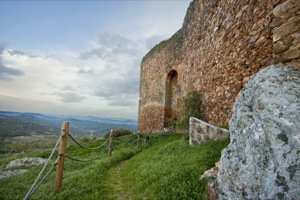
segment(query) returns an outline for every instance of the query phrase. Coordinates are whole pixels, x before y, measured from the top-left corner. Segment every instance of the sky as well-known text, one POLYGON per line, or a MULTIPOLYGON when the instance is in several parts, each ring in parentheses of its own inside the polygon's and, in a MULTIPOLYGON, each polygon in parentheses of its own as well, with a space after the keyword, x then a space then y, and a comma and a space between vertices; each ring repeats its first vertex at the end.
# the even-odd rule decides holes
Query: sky
POLYGON ((138 112, 140 63, 144 55, 159 42, 170 37, 181 28, 190 0, 130 1, 121 0, 117 1, 102 0, 86 1, 0 1, 0 110, 5 111, 30 112, 37 112, 47 114, 91 116, 137 119, 138 112))

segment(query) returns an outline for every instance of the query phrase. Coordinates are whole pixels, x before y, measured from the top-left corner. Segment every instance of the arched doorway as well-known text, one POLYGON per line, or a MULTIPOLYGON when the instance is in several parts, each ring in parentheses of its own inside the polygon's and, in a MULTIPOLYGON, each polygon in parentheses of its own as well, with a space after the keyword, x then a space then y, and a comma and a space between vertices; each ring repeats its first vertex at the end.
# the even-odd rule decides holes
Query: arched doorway
POLYGON ((177 99, 178 93, 177 95, 178 83, 178 74, 176 70, 172 70, 168 75, 166 80, 165 99, 165 125, 167 125, 168 120, 176 119, 177 115, 177 99))

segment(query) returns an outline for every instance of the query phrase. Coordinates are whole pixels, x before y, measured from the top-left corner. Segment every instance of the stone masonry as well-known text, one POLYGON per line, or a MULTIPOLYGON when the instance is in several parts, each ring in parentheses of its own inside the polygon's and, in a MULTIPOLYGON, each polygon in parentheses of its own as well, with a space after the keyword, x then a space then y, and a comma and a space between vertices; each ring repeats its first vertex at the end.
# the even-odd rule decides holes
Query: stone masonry
POLYGON ((229 138, 229 131, 223 128, 221 128, 214 126, 196 118, 191 117, 189 120, 189 144, 192 145, 200 144, 202 142, 209 140, 223 140, 229 138))
POLYGON ((138 120, 138 128, 140 132, 149 132, 162 129, 166 126, 167 119, 176 118, 182 107, 182 99, 189 89, 194 89, 200 93, 202 101, 202 110, 206 122, 217 125, 227 125, 232 114, 231 110, 238 93, 244 86, 250 76, 265 67, 275 63, 284 63, 299 70, 300 66, 300 0, 212 0, 208 1, 200 0, 195 0, 190 3, 182 28, 169 39, 158 44, 144 57, 141 64, 139 113, 138 120))

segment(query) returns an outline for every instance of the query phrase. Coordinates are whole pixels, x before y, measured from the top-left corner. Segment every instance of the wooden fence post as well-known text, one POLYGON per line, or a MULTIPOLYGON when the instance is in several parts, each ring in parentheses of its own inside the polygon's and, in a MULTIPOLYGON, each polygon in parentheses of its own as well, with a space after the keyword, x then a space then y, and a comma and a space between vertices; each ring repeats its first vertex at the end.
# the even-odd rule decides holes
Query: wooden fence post
POLYGON ((140 148, 140 132, 138 132, 138 139, 137 148, 140 148))
POLYGON ((109 146, 109 150, 108 155, 111 156, 113 148, 113 143, 114 131, 115 130, 111 129, 110 137, 109 146))
POLYGON ((58 157, 59 155, 58 163, 56 167, 56 175, 55 180, 54 191, 58 194, 62 186, 63 171, 64 165, 65 155, 67 142, 69 131, 69 122, 64 122, 62 123, 62 127, 61 129, 63 133, 63 135, 60 142, 59 148, 59 152, 58 157))

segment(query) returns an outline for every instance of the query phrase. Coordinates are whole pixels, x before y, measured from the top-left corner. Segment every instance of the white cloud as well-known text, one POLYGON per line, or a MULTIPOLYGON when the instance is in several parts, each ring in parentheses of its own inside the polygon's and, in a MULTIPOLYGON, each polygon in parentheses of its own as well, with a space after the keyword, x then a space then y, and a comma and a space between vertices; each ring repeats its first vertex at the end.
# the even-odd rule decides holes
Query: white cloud
POLYGON ((52 93, 63 84, 64 85, 76 80, 77 67, 66 65, 58 60, 41 56, 37 56, 33 57, 29 56, 25 53, 19 54, 11 50, 7 50, 2 53, 3 60, 10 62, 6 66, 13 68, 17 68, 25 73, 24 75, 14 79, 15 80, 8 83, 2 82, 1 85, 1 91, 5 90, 7 95, 19 97, 24 97, 41 100, 47 100, 57 102, 56 98, 50 93, 52 93))
MULTIPOLYGON (((71 114, 92 115, 110 117, 118 117, 137 118, 140 63, 144 55, 153 47, 162 40, 166 39, 178 30, 183 21, 184 13, 178 14, 178 10, 186 10, 182 7, 183 3, 175 2, 128 2, 116 3, 105 2, 105 4, 125 5, 113 8, 118 12, 108 15, 113 18, 98 18, 80 19, 85 22, 89 20, 93 28, 83 26, 76 31, 82 38, 73 38, 71 33, 66 28, 66 35, 70 35, 70 39, 65 36, 56 41, 69 40, 59 45, 45 42, 55 40, 50 34, 45 38, 38 38, 44 42, 39 50, 36 46, 30 53, 23 50, 12 50, 0 45, 0 84, 0 109, 5 110, 45 112, 55 114, 71 114), (91 32, 87 35, 87 30, 91 32), (91 38, 93 34, 95 38, 91 38)), ((90 13, 90 9, 86 16, 98 16, 96 12, 90 13)), ((95 1, 96 6, 105 5, 95 1)), ((71 25, 79 26, 76 22, 71 25)), ((73 31, 79 27, 72 27, 73 31)), ((49 30, 52 34, 54 29, 49 30)))
POLYGON ((1 45, 0 48, 0 80, 9 81, 13 80, 12 76, 23 76, 24 74, 24 72, 18 69, 9 67, 6 66, 3 61, 3 57, 2 55, 5 51, 5 49, 3 45, 1 45))
POLYGON ((10 96, 16 99, 24 99, 42 102, 47 102, 57 105, 62 105, 71 104, 79 108, 86 108, 97 107, 101 110, 112 110, 116 109, 123 112, 127 109, 130 118, 135 118, 137 115, 140 67, 141 59, 150 48, 160 41, 163 36, 156 36, 140 38, 135 41, 121 35, 110 33, 99 34, 97 39, 90 48, 86 51, 79 53, 68 51, 57 52, 57 54, 48 56, 28 53, 14 50, 4 49, 2 55, 3 60, 8 63, 7 68, 17 72, 13 81, 6 82, 1 79, 0 95, 10 96))
POLYGON ((73 92, 56 92, 58 93, 53 93, 61 97, 62 102, 67 103, 79 103, 83 101, 83 100, 87 98, 85 97, 73 92))
POLYGON ((135 42, 123 36, 115 34, 99 34, 98 46, 93 46, 90 50, 81 53, 77 55, 69 52, 57 52, 57 55, 45 56, 39 55, 33 56, 25 52, 19 53, 13 50, 4 50, 2 55, 4 59, 8 63, 8 67, 17 67, 19 71, 26 72, 21 76, 8 83, 4 83, 1 79, 0 95, 4 95, 20 99, 26 98, 27 100, 51 102, 58 105, 71 104, 81 107, 99 106, 105 110, 113 109, 132 110, 136 112, 133 116, 127 116, 131 118, 136 117, 137 111, 139 79, 139 68, 140 60, 146 51, 145 44, 135 42))

